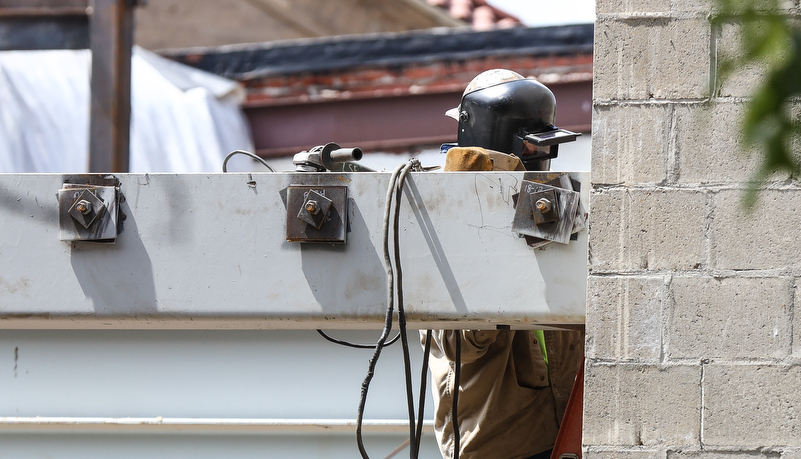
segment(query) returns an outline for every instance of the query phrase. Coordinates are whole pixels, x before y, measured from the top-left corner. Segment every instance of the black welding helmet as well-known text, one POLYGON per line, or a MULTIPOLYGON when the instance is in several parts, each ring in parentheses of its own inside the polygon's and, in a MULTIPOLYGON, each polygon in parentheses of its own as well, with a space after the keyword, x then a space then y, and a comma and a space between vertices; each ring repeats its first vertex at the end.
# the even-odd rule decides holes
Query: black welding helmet
POLYGON ((556 158, 558 151, 558 144, 574 140, 579 134, 557 128, 553 125, 556 111, 556 101, 552 92, 544 85, 533 79, 528 79, 510 70, 496 69, 484 72, 473 79, 465 90, 459 106, 445 113, 459 121, 457 138, 459 147, 480 147, 518 156, 528 170, 549 170, 550 158, 556 158))

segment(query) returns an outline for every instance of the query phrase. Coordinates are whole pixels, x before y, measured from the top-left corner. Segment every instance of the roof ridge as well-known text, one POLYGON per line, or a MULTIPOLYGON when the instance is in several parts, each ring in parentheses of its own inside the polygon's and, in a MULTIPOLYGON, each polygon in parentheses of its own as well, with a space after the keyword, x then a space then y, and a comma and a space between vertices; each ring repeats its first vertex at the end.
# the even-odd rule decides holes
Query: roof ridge
POLYGON ((591 54, 593 43, 593 23, 533 28, 520 27, 477 32, 469 29, 430 29, 423 31, 343 36, 242 45, 234 45, 212 48, 193 48, 182 50, 169 50, 162 53, 167 57, 221 75, 237 79, 246 79, 286 73, 315 72, 375 65, 386 66, 487 57, 493 56, 591 54))

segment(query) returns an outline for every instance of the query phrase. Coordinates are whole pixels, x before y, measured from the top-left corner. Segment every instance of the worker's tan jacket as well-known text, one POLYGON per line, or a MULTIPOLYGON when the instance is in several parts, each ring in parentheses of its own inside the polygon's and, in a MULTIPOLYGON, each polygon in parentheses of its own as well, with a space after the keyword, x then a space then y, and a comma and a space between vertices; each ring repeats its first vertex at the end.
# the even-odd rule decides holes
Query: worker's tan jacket
MULTIPOLYGON (((519 459, 552 449, 574 380, 583 358, 583 331, 544 331, 546 348, 549 360, 546 366, 539 343, 532 331, 434 331, 429 366, 431 371, 435 408, 434 428, 443 457, 449 459, 453 457, 454 447, 452 416, 454 385, 454 365, 457 338, 462 340, 460 385, 457 412, 460 435, 460 459, 519 459)), ((481 148, 457 147, 447 152, 445 171, 524 170, 521 160, 514 156, 481 148)))
POLYGON ((515 459, 524 458, 552 448, 563 416, 572 386, 583 356, 583 333, 575 331, 544 331, 549 361, 546 367, 539 344, 532 331, 440 331, 433 331, 430 366, 435 406, 434 430, 444 458, 453 458, 453 429, 451 420, 454 379, 455 344, 457 339, 462 338, 460 386, 457 417, 460 423, 460 459, 515 459))

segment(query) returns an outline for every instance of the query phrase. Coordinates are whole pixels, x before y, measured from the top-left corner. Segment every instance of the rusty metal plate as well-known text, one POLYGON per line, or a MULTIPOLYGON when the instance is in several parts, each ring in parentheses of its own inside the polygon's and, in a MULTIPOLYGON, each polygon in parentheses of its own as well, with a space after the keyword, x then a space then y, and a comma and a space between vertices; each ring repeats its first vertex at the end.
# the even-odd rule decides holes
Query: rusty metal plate
POLYGON ((287 189, 286 240, 293 242, 345 243, 347 232, 347 217, 348 213, 347 204, 348 197, 347 186, 310 186, 290 185, 287 189), (321 196, 331 203, 321 206, 329 209, 320 218, 312 218, 305 206, 316 197, 319 202, 321 196), (309 224, 311 220, 315 224, 309 224))
POLYGON ((556 193, 552 190, 546 190, 534 193, 529 198, 534 202, 533 213, 535 224, 539 225, 544 223, 555 222, 560 218, 558 201, 556 193))
POLYGON ((59 205, 59 240, 66 241, 88 241, 110 243, 115 243, 118 233, 119 195, 117 186, 104 186, 64 183, 57 194, 59 205))
POLYGON ((578 211, 580 193, 574 191, 545 184, 523 180, 512 225, 512 230, 517 233, 559 243, 566 244, 570 241, 578 211), (534 216, 537 211, 536 202, 546 191, 555 193, 559 215, 556 221, 537 223, 534 216))
POLYGON ((103 200, 98 197, 91 189, 84 189, 74 198, 74 202, 67 213, 84 228, 88 229, 106 212, 106 206, 103 200))
POLYGON ((300 219, 318 229, 325 223, 328 217, 333 201, 325 196, 313 190, 307 192, 306 198, 297 216, 300 219))

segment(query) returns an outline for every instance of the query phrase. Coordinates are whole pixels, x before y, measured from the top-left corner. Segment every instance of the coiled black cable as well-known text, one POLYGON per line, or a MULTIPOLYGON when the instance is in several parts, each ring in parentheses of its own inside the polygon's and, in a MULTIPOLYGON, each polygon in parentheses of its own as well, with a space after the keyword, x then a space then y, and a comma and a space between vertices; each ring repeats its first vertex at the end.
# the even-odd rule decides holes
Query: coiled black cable
MULTIPOLYGON (((374 349, 374 353, 369 363, 367 375, 363 381, 357 417, 356 435, 358 447, 363 459, 369 459, 363 443, 362 430, 364 409, 369 385, 374 375, 375 368, 382 349, 394 343, 400 338, 402 343, 403 351, 410 433, 410 458, 416 459, 419 453, 424 413, 425 394, 431 338, 431 330, 426 331, 425 345, 419 399, 419 419, 415 420, 411 372, 411 366, 405 315, 403 304, 402 275, 398 232, 399 226, 400 202, 405 178, 412 169, 421 170, 419 160, 411 159, 404 165, 399 165, 393 173, 387 191, 384 218, 384 234, 383 243, 385 268, 387 273, 387 309, 382 333, 375 345, 353 343, 331 337, 321 330, 316 331, 329 342, 360 349, 374 349), (391 330, 396 281, 397 285, 399 333, 387 342, 387 338, 391 330), (394 240, 393 247, 395 268, 393 268, 389 252, 389 230, 390 216, 393 216, 393 226, 394 240), (397 282, 393 271, 397 269, 397 282), (392 210, 394 200, 394 213, 392 210)), ((272 172, 276 172, 264 159, 252 153, 236 149, 226 156, 222 166, 223 172, 227 172, 227 163, 234 155, 245 155, 259 162, 272 172)))
POLYGON ((410 455, 413 459, 418 448, 416 436, 416 422, 414 408, 414 396, 412 388, 411 367, 407 333, 405 312, 403 300, 402 275, 399 240, 399 226, 400 204, 402 194, 402 190, 405 179, 412 167, 411 162, 403 168, 398 180, 396 188, 394 220, 393 224, 395 265, 396 275, 398 310, 398 322, 403 352, 404 364, 406 381, 407 405, 409 418, 410 438, 410 455))
POLYGON ((369 386, 374 374, 375 367, 385 342, 391 330, 392 318, 394 307, 394 273, 389 253, 389 226, 394 190, 399 172, 405 165, 400 165, 392 173, 386 196, 384 219, 384 236, 383 240, 384 262, 387 279, 387 306, 383 331, 376 344, 374 353, 369 362, 367 374, 362 384, 359 404, 357 413, 356 438, 359 451, 363 459, 370 459, 363 444, 362 430, 364 409, 369 386))
MULTIPOLYGON (((369 363, 367 374, 363 382, 357 416, 356 436, 358 448, 363 459, 370 459, 363 444, 362 429, 364 411, 369 385, 374 375, 375 366, 391 329, 391 325, 397 285, 399 324, 399 332, 403 348, 410 432, 410 457, 414 459, 418 457, 420 440, 422 432, 418 425, 422 426, 423 402, 420 403, 420 422, 415 419, 413 394, 411 380, 411 367, 406 326, 405 311, 403 307, 402 272, 400 259, 399 240, 399 223, 400 203, 404 182, 409 172, 420 167, 419 161, 413 159, 404 165, 400 165, 393 172, 388 186, 384 217, 384 236, 383 240, 384 262, 387 275, 387 310, 384 327, 381 336, 376 344, 374 353, 369 363), (394 261, 390 256, 389 238, 390 228, 390 217, 392 220, 394 261)), ((428 349, 426 350, 423 379, 420 398, 423 399, 424 384, 426 372, 428 349)))

